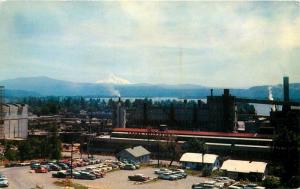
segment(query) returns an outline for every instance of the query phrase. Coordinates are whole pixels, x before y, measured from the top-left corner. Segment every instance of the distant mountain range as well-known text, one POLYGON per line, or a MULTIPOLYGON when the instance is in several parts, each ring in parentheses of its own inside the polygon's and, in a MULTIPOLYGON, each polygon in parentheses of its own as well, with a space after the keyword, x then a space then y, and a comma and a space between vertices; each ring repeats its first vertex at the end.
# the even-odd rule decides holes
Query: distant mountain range
MULTIPOLYGON (((204 98, 210 94, 210 87, 207 87, 199 85, 192 85, 188 84, 184 85, 165 85, 143 84, 122 84, 88 83, 79 83, 54 79, 46 77, 29 77, 27 78, 19 78, 0 81, 0 85, 5 86, 7 97, 45 96, 110 96, 137 97, 166 97, 189 98, 204 98)), ((268 84, 263 86, 256 86, 246 89, 230 89, 231 94, 241 97, 263 99, 268 98, 268 84)), ((290 86, 290 98, 294 100, 300 100, 300 83, 292 83, 290 86)), ((271 86, 274 99, 282 99, 282 84, 280 84, 271 86)), ((219 88, 214 88, 214 95, 220 95, 223 93, 223 89, 219 88)))

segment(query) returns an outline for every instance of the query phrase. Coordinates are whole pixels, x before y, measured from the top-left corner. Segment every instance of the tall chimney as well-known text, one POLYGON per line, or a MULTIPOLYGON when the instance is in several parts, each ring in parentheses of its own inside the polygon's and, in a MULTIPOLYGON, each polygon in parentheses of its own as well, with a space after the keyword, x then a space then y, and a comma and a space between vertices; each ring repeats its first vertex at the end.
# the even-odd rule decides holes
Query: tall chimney
POLYGON ((283 78, 283 83, 284 97, 284 102, 289 102, 289 76, 288 78, 287 76, 283 78))
POLYGON ((224 96, 229 96, 230 94, 229 89, 224 89, 224 96))
POLYGON ((187 104, 187 99, 184 99, 184 104, 187 104))

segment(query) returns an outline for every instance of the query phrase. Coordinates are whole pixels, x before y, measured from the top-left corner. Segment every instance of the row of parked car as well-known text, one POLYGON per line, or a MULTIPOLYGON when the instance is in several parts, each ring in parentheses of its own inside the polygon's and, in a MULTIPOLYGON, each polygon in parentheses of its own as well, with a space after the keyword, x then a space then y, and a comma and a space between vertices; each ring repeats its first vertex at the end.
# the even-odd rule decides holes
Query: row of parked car
POLYGON ((227 187, 231 185, 236 181, 227 177, 216 177, 212 179, 214 180, 201 182, 200 183, 192 185, 192 189, 219 189, 227 187))
POLYGON ((187 177, 187 175, 183 169, 174 169, 174 170, 163 168, 159 168, 161 169, 157 169, 153 172, 156 174, 158 174, 158 178, 160 179, 167 180, 175 180, 182 179, 187 177))
POLYGON ((59 171, 52 173, 52 177, 57 178, 65 178, 67 177, 77 179, 94 180, 97 178, 105 177, 104 176, 103 172, 98 174, 86 171, 80 171, 74 170, 68 169, 70 170, 63 171, 65 170, 59 171))
POLYGON ((264 189, 264 187, 257 186, 257 184, 241 184, 232 179, 231 179, 227 177, 214 177, 213 180, 209 181, 207 181, 192 185, 192 189, 225 189, 223 188, 232 189, 264 189))
POLYGON ((98 164, 92 164, 86 167, 73 169, 71 173, 71 171, 70 169, 66 171, 59 171, 55 173, 52 174, 53 177, 60 178, 71 177, 77 179, 84 179, 93 180, 98 178, 102 178, 104 177, 106 173, 119 168, 121 163, 118 161, 109 160, 105 160, 103 161, 97 161, 98 164))
POLYGON ((36 161, 32 161, 30 164, 31 169, 35 171, 37 173, 46 173, 51 171, 55 171, 68 170, 72 168, 82 167, 84 166, 93 165, 101 162, 100 160, 93 158, 88 158, 84 159, 73 159, 72 163, 71 160, 67 159, 57 160, 48 160, 36 161))
POLYGON ((265 189, 265 187, 259 186, 256 184, 252 184, 254 183, 246 184, 236 183, 228 187, 228 189, 265 189))

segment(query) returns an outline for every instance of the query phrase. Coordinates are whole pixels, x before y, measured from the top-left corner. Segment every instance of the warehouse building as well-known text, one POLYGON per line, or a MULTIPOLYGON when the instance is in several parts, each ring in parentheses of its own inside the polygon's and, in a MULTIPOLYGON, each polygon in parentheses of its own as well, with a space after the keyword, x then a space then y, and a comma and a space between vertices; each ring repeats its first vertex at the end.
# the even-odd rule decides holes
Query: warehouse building
POLYGON ((125 160, 129 161, 142 163, 146 163, 150 161, 150 154, 151 154, 148 150, 141 146, 135 146, 137 147, 129 148, 125 149, 118 153, 116 156, 119 160, 125 160))
POLYGON ((186 168, 195 169, 202 169, 204 168, 209 170, 213 170, 220 167, 219 156, 214 154, 204 154, 204 155, 200 153, 184 153, 180 159, 180 161, 182 165, 182 167, 186 168))
POLYGON ((262 180, 266 176, 267 172, 267 163, 265 162, 251 161, 231 160, 225 160, 222 165, 221 170, 225 171, 226 175, 231 178, 238 179, 248 179, 253 181, 262 180))

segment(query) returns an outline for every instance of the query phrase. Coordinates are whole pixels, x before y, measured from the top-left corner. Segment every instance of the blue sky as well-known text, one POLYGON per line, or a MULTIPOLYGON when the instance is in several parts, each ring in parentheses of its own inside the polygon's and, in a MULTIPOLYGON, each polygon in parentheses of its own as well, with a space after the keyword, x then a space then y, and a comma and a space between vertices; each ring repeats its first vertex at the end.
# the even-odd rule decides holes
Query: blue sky
POLYGON ((300 82, 300 2, 294 2, 130 2, 126 1, 114 2, 16 2, 0 1, 0 80, 18 77, 46 76, 58 79, 80 82, 156 83, 173 84, 189 83, 217 87, 246 87, 263 84, 276 84, 281 82, 284 75, 290 76, 291 82, 300 82))

